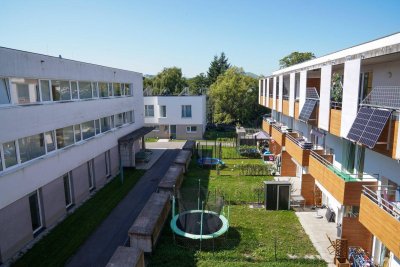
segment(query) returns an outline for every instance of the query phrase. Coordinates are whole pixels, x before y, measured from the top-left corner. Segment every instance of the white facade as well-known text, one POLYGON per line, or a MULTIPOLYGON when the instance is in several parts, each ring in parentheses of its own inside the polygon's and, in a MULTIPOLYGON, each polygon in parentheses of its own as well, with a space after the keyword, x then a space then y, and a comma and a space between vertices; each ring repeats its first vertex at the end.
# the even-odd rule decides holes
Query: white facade
POLYGON ((201 138, 205 131, 206 127, 206 98, 205 94, 200 96, 148 96, 144 97, 144 108, 149 110, 148 114, 145 113, 144 119, 145 125, 154 126, 159 126, 149 135, 157 137, 169 137, 171 134, 171 125, 176 127, 176 138, 183 139, 201 138), (195 126, 197 131, 191 131, 188 127, 195 126), (166 127, 160 130, 160 126, 166 127))
POLYGON ((33 238, 33 232, 39 229, 32 229, 28 198, 33 193, 38 192, 41 212, 41 228, 48 227, 64 214, 67 207, 63 203, 65 186, 60 178, 67 174, 75 181, 70 183, 72 202, 76 204, 85 199, 92 188, 101 187, 106 181, 107 177, 115 176, 119 170, 118 139, 144 126, 143 111, 142 74, 134 72, 5 48, 0 48, 0 150, 1 154, 0 173, 0 231, 0 262, 10 257, 28 241, 33 238), (18 206, 20 219, 15 223, 13 216, 18 206), (61 199, 59 204, 56 200, 52 203, 50 195, 58 195, 61 199), (93 184, 84 177, 88 175, 93 178, 93 184))

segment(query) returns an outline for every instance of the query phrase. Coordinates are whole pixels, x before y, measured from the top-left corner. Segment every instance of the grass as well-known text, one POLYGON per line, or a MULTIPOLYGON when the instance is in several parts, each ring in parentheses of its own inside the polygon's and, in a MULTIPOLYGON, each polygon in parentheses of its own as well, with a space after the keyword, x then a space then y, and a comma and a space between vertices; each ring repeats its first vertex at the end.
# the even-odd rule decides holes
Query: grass
POLYGON ((235 138, 236 133, 234 132, 236 131, 218 131, 214 129, 210 129, 212 130, 206 130, 206 132, 204 134, 204 139, 207 140, 212 140, 225 141, 229 141, 235 138))
POLYGON ((113 209, 128 193, 144 173, 144 171, 138 170, 124 170, 124 182, 122 185, 118 176, 116 177, 96 193, 92 198, 87 201, 58 225, 39 241, 25 254, 11 266, 64 266, 65 263, 78 249, 103 220, 108 216, 113 209))
POLYGON ((147 137, 149 138, 145 138, 145 142, 158 142, 159 139, 157 138, 151 137, 147 137))
MULTIPOLYGON (((262 187, 262 181, 272 179, 272 177, 260 176, 238 176, 238 171, 234 169, 234 165, 245 163, 258 164, 265 164, 259 159, 224 159, 226 166, 218 175, 216 170, 204 169, 197 165, 196 160, 192 161, 190 167, 183 184, 183 188, 196 187, 200 178, 202 185, 210 190, 222 189, 226 199, 230 199, 230 228, 226 236, 226 240, 217 240, 222 244, 214 251, 205 249, 201 250, 184 248, 175 243, 168 222, 164 229, 157 247, 149 262, 149 266, 227 266, 286 266, 326 266, 325 262, 321 260, 304 259, 305 255, 319 255, 301 226, 294 212, 290 211, 267 211, 263 209, 252 209, 242 204, 255 201, 254 189, 262 187), (296 255, 297 259, 290 259, 289 255, 296 255), (276 259, 275 256, 275 243, 276 245, 276 259)), ((175 240, 182 242, 179 237, 175 240)))

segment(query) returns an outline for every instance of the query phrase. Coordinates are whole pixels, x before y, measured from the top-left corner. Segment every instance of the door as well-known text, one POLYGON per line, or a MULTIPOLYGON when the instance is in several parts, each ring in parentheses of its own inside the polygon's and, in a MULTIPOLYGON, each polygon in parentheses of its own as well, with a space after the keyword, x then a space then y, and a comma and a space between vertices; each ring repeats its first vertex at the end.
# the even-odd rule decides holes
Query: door
POLYGON ((288 210, 289 208, 289 199, 290 195, 289 186, 287 185, 281 185, 279 186, 278 187, 279 195, 278 200, 279 198, 278 205, 278 210, 288 210))
POLYGON ((170 139, 176 139, 176 125, 170 125, 170 139))
POLYGON ((267 184, 266 187, 266 195, 265 199, 266 201, 265 205, 267 210, 276 210, 277 208, 277 185, 273 184, 267 184))

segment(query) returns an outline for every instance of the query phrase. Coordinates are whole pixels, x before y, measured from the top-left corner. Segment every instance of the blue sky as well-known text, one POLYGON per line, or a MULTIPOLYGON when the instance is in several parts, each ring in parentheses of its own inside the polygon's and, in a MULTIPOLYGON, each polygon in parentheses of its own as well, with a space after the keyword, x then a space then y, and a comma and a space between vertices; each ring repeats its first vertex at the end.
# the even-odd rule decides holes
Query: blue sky
POLYGON ((94 1, 90 0, 74 1, 40 1, 2 0, 0 4, 0 46, 13 48, 56 56, 60 54, 66 58, 136 71, 146 74, 156 74, 165 67, 177 66, 181 68, 185 76, 191 77, 201 72, 206 72, 214 55, 224 51, 232 64, 256 74, 269 74, 278 68, 279 59, 294 51, 310 51, 319 56, 354 45, 400 31, 400 0, 368 1, 279 0, 273 1, 229 0, 188 0, 94 1))

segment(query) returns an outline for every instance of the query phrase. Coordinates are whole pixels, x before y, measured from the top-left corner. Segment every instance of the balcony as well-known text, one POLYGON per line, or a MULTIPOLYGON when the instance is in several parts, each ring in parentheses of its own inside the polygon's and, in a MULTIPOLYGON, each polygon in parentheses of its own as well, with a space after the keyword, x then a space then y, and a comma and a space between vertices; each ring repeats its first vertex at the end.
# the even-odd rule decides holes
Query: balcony
POLYGON ((387 247, 396 257, 400 258, 400 237, 399 233, 400 225, 400 202, 393 201, 396 192, 396 188, 385 187, 381 186, 364 186, 362 192, 360 204, 360 210, 359 219, 362 224, 387 247))
POLYGON ((289 116, 289 99, 288 101, 289 96, 283 96, 282 109, 282 113, 287 116, 289 116))
POLYGON ((341 125, 341 102, 331 102, 330 116, 329 125, 329 132, 334 135, 340 137, 341 125))
POLYGON ((264 118, 262 122, 262 130, 269 134, 271 137, 272 131, 272 124, 276 123, 271 119, 267 118, 264 118))
POLYGON ((271 110, 273 107, 273 101, 276 99, 274 99, 272 94, 269 95, 269 101, 268 106, 271 110))
POLYGON ((295 105, 294 111, 294 115, 295 119, 297 119, 298 121, 300 112, 299 108, 299 104, 298 100, 296 100, 295 105))
POLYGON ((392 121, 389 117, 389 120, 385 126, 378 140, 378 142, 373 149, 374 151, 397 160, 396 153, 396 149, 398 140, 397 136, 399 129, 399 119, 393 120, 392 121))
POLYGON ((285 147, 287 152, 297 161, 297 163, 303 166, 308 166, 309 164, 309 158, 311 149, 315 149, 316 148, 312 143, 308 142, 305 141, 300 132, 290 132, 286 134, 286 136, 285 147))
POLYGON ((362 186, 367 185, 376 185, 376 180, 374 177, 367 175, 357 176, 359 175, 348 174, 333 166, 332 161, 333 155, 329 155, 321 154, 321 151, 311 151, 309 161, 309 172, 315 179, 318 182, 342 205, 353 206, 359 206, 362 186))
POLYGON ((264 101, 265 97, 264 96, 260 96, 259 99, 259 105, 265 106, 264 105, 265 99, 264 101))
POLYGON ((286 131, 286 127, 278 123, 276 123, 272 125, 272 127, 271 136, 273 140, 275 140, 276 143, 279 144, 280 147, 285 146, 285 139, 286 131))

